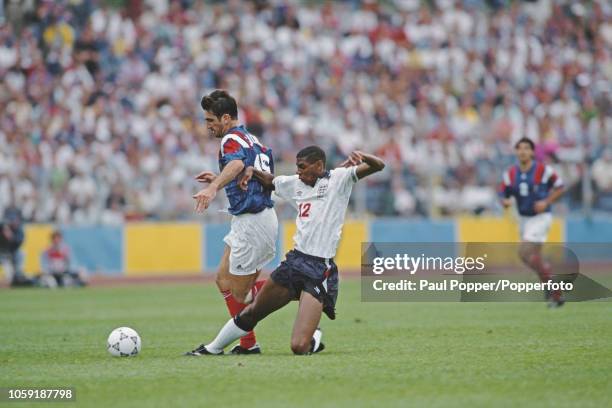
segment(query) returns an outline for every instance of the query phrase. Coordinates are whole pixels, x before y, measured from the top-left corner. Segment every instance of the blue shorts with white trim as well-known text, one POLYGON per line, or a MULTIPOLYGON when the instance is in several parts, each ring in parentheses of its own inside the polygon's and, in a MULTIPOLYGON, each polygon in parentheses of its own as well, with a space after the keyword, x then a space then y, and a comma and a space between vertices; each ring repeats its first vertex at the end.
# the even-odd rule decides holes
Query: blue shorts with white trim
POLYGON ((336 265, 332 259, 321 258, 309 255, 296 250, 291 250, 286 254, 286 258, 274 271, 271 275, 271 279, 276 283, 289 289, 294 300, 299 300, 302 291, 309 293, 321 302, 325 309, 329 309, 334 310, 338 294, 338 270, 336 265))

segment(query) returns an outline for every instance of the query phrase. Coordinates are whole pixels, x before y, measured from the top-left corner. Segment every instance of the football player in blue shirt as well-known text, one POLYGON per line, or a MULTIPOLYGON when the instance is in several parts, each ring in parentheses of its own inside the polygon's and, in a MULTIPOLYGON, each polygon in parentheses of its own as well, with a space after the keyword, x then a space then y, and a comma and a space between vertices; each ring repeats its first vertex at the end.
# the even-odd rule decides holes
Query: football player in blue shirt
MULTIPOLYGON (((218 158, 219 162, 220 174, 205 170, 196 177, 198 181, 210 184, 195 195, 197 213, 205 211, 220 189, 224 188, 230 204, 229 212, 232 216, 230 233, 223 239, 226 245, 219 267, 216 282, 224 298, 229 311, 232 317, 241 312, 253 298, 265 281, 256 281, 263 267, 275 257, 278 222, 271 197, 271 191, 264 189, 259 181, 255 179, 250 180, 245 192, 239 187, 237 177, 248 167, 253 167, 261 171, 272 174, 274 170, 273 158, 271 149, 265 146, 238 121, 238 110, 236 100, 224 90, 217 90, 202 98, 201 106, 205 113, 206 126, 211 135, 221 140, 218 158)), ((231 351, 235 354, 259 354, 261 351, 252 330, 231 351)))
MULTIPOLYGON (((550 265, 542 259, 542 244, 546 242, 548 233, 552 223, 551 205, 559 199, 564 192, 563 182, 551 166, 534 160, 535 144, 531 139, 524 137, 515 144, 516 153, 518 160, 518 164, 513 165, 504 172, 500 192, 502 203, 506 208, 512 205, 512 198, 515 199, 520 217, 520 223, 521 245, 519 251, 522 261, 536 272, 542 282, 548 282, 552 276, 550 265)), ((558 307, 563 305, 564 301, 560 291, 554 291, 546 294, 550 307, 558 307)))

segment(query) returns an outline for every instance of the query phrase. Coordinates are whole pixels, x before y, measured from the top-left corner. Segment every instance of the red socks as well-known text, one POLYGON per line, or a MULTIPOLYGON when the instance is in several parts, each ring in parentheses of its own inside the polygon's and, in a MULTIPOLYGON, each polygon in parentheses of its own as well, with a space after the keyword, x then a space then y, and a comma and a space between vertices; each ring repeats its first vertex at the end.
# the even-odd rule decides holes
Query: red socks
MULTIPOLYGON (((229 290, 221 291, 227 306, 229 312, 232 318, 234 317, 242 311, 248 304, 241 303, 236 300, 229 290)), ((240 340, 240 346, 246 349, 253 347, 256 343, 256 339, 254 331, 250 331, 247 335, 243 336, 240 340)), ((256 281, 251 291, 252 298, 254 298, 261 288, 266 281, 256 281)))
POLYGON ((264 285, 266 281, 264 280, 259 280, 261 281, 256 281, 251 291, 253 299, 254 299, 257 294, 261 289, 263 285, 264 285))

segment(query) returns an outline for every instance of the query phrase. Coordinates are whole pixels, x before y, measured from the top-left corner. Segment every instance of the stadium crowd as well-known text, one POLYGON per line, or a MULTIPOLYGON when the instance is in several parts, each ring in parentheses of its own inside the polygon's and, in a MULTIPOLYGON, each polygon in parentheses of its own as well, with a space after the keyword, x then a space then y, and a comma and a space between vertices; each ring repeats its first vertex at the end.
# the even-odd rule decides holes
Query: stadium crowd
MULTIPOLYGON (((584 179, 594 186, 594 208, 612 212, 612 7, 606 2, 470 0, 421 2, 416 0, 320 2, 274 1, 217 2, 150 0, 108 3, 90 0, 9 2, 5 2, 0 30, 0 211, 13 204, 21 209, 26 220, 83 223, 117 223, 133 219, 175 219, 194 217, 192 195, 197 189, 193 176, 204 169, 217 169, 218 141, 208 138, 199 104, 200 95, 214 88, 227 88, 241 103, 241 117, 247 127, 275 152, 278 173, 293 172, 295 150, 315 142, 328 152, 331 166, 357 148, 374 151, 391 164, 356 194, 355 209, 379 215, 428 216, 501 211, 495 193, 502 169, 512 161, 513 142, 524 135, 538 142, 537 158, 554 164, 571 190, 561 206, 565 212, 581 208, 584 179)), ((210 211, 208 217, 220 217, 220 211, 210 211)))

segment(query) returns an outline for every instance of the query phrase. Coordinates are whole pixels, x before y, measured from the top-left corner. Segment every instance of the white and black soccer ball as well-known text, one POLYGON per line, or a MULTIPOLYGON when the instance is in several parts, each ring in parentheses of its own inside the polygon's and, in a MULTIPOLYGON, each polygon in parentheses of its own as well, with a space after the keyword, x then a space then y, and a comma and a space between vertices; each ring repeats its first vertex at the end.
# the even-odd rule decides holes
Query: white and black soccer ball
POLYGON ((114 356, 121 357, 135 356, 141 351, 141 341, 140 337, 136 331, 128 327, 121 327, 113 330, 110 334, 107 341, 107 349, 110 354, 114 356))

